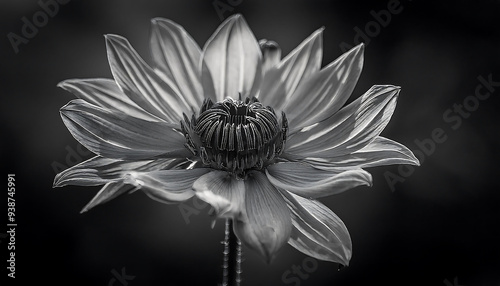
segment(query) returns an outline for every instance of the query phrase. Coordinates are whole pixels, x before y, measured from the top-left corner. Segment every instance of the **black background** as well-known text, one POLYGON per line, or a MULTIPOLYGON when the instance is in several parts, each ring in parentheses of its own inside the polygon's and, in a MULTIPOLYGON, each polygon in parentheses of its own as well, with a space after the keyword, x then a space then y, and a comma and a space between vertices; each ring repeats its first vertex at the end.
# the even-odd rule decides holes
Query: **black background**
MULTIPOLYGON (((372 168, 374 186, 357 188, 322 201, 341 217, 350 231, 353 243, 353 255, 350 266, 338 272, 336 263, 314 262, 288 245, 284 248, 269 266, 252 252, 245 251, 243 285, 452 285, 500 285, 500 201, 498 177, 499 142, 497 110, 499 106, 500 86, 487 99, 481 100, 461 123, 444 121, 443 114, 449 109, 474 95, 480 76, 500 81, 500 1, 400 1, 401 13, 393 14, 384 27, 375 23, 373 13, 386 9, 389 1, 260 1, 242 0, 228 2, 239 4, 222 14, 224 19, 234 13, 242 13, 256 36, 278 41, 285 55, 316 29, 324 25, 324 66, 340 55, 342 42, 352 45, 355 41, 356 27, 364 31, 367 25, 373 27, 366 42, 364 70, 352 98, 356 98, 374 84, 391 84, 403 86, 395 113, 382 135, 402 143, 414 151, 421 149, 416 142, 431 138, 433 130, 441 127, 446 139, 422 158, 422 166, 411 170, 392 166, 372 168), (304 263, 312 270, 298 283, 283 279, 285 272, 304 263), (391 189, 384 175, 387 171, 406 178, 391 189)), ((177 205, 164 205, 151 200, 141 193, 125 196, 82 215, 78 211, 97 193, 98 187, 68 187, 51 189, 56 166, 71 166, 91 156, 80 147, 63 125, 58 109, 74 97, 55 86, 62 80, 72 78, 112 77, 107 62, 103 35, 109 33, 125 36, 146 60, 150 60, 148 45, 151 17, 162 17, 171 19, 182 25, 202 47, 221 22, 212 1, 91 1, 73 0, 59 7, 58 11, 16 54, 7 36, 11 32, 21 36, 22 17, 32 20, 35 13, 42 9, 36 1, 1 0, 0 4, 1 38, 1 162, 6 185, 8 173, 16 173, 16 217, 18 225, 16 235, 16 282, 31 281, 53 285, 123 285, 116 281, 112 284, 113 270, 135 276, 127 285, 216 285, 220 281, 223 222, 211 230, 206 208, 186 222, 177 205)), ((6 278, 7 240, 2 237, 2 276, 6 278)), ((6 202, 6 186, 0 200, 6 202)), ((5 223, 1 223, 0 232, 5 233, 5 223)))

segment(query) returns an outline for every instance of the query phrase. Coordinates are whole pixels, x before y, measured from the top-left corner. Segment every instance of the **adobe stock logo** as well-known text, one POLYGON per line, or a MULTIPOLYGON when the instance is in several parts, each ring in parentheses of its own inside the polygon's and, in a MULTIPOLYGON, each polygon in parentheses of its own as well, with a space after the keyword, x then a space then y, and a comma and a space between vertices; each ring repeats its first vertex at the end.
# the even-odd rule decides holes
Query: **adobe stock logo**
POLYGON ((125 267, 122 267, 121 272, 121 273, 115 270, 116 269, 111 270, 111 274, 112 273, 114 277, 109 280, 108 286, 117 286, 117 282, 120 284, 118 285, 127 286, 129 285, 129 281, 132 281, 135 277, 136 276, 128 275, 127 275, 125 267))
MULTIPOLYGON (((500 88, 500 81, 494 80, 491 73, 486 76, 480 75, 477 77, 478 83, 474 89, 474 93, 463 98, 460 103, 455 103, 449 108, 444 111, 442 115, 443 122, 449 124, 450 131, 457 131, 462 125, 463 121, 471 117, 473 112, 477 111, 482 102, 486 101, 496 90, 500 88)), ((421 139, 415 139, 414 142, 418 149, 412 149, 413 152, 423 166, 426 159, 434 154, 438 148, 439 144, 442 144, 447 141, 449 132, 445 127, 435 127, 430 133, 429 137, 421 139)), ((390 171, 385 171, 384 174, 386 181, 392 192, 396 191, 395 184, 402 183, 415 172, 415 167, 410 165, 399 165, 397 174, 390 171)))
POLYGON ((220 0, 213 0, 212 4, 222 22, 225 19, 224 14, 226 12, 233 12, 236 6, 240 5, 243 1, 244 0, 227 0, 227 3, 224 2, 220 0))
POLYGON ((454 277, 453 283, 447 279, 444 279, 443 282, 446 286, 466 286, 464 285, 458 284, 458 279, 455 275, 455 279, 454 277))
POLYGON ((68 4, 70 0, 50 0, 46 1, 40 0, 37 2, 41 9, 34 13, 30 19, 24 16, 21 19, 22 24, 20 36, 13 32, 8 33, 7 37, 15 53, 19 53, 19 46, 22 44, 28 44, 30 40, 34 38, 38 33, 40 28, 46 26, 48 22, 50 17, 52 18, 57 15, 60 9, 60 5, 68 4))
POLYGON ((318 265, 317 260, 311 257, 305 257, 300 265, 292 265, 291 268, 293 270, 287 270, 283 273, 282 278, 282 282, 288 284, 294 283, 294 286, 299 286, 302 280, 307 280, 313 272, 317 271, 318 265))
POLYGON ((84 158, 89 156, 93 152, 88 151, 84 146, 79 143, 78 142, 75 149, 68 145, 65 148, 67 152, 65 159, 65 164, 62 163, 57 161, 52 161, 51 166, 53 169, 55 174, 57 174, 67 169, 68 168, 78 164, 84 161, 84 158))
POLYGON ((374 10, 369 11, 371 16, 372 16, 373 20, 366 23, 363 30, 357 26, 353 28, 354 32, 356 33, 353 39, 353 46, 345 42, 341 42, 339 46, 342 52, 344 53, 351 49, 362 42, 366 45, 370 43, 372 39, 376 37, 380 34, 382 29, 388 26, 392 20, 393 16, 399 14, 403 11, 404 7, 399 0, 390 0, 387 4, 387 9, 383 9, 377 12, 374 10))

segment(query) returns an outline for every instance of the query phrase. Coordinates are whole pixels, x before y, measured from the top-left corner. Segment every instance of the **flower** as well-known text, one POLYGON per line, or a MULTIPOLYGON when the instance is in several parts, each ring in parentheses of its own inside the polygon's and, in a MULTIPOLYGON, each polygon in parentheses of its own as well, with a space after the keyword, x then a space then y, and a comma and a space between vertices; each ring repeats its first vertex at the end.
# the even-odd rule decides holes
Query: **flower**
POLYGON ((182 27, 171 20, 152 19, 151 49, 154 62, 152 68, 140 57, 125 38, 115 35, 105 36, 109 62, 114 79, 77 79, 64 81, 58 85, 79 97, 60 109, 63 122, 76 140, 97 155, 58 174, 53 185, 105 185, 81 212, 126 193, 140 189, 153 199, 166 203, 181 202, 196 196, 210 204, 218 217, 232 219, 234 233, 245 244, 270 261, 285 243, 314 258, 348 265, 351 255, 351 240, 346 226, 331 210, 316 199, 336 194, 361 185, 371 185, 372 177, 362 168, 392 164, 418 164, 418 160, 405 146, 379 135, 391 118, 401 88, 389 85, 376 85, 351 103, 343 107, 354 88, 362 69, 364 45, 360 44, 321 69, 323 28, 316 31, 283 59, 277 43, 265 40, 257 41, 242 16, 234 14, 221 25, 201 50, 182 27))

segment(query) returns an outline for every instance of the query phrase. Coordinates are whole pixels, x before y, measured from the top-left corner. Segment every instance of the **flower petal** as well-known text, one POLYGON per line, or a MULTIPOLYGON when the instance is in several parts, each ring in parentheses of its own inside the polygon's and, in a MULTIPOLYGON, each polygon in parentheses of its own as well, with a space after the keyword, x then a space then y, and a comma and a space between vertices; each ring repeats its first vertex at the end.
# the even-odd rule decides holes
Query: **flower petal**
MULTIPOLYGON (((204 48, 202 57, 208 68, 209 73, 203 72, 203 77, 211 76, 215 90, 217 102, 222 100, 227 97, 236 98, 241 94, 242 98, 255 96, 261 80, 262 58, 260 48, 252 32, 241 15, 234 15, 226 20, 217 30, 207 42, 204 48)), ((202 84, 211 84, 208 80, 204 79, 202 84)))
POLYGON ((152 20, 152 30, 150 43, 151 52, 154 62, 155 71, 156 70, 171 81, 174 82, 181 93, 187 100, 191 106, 200 107, 204 99, 203 89, 201 83, 201 69, 199 69, 201 58, 201 49, 187 32, 179 25, 167 19, 156 18, 152 20))
POLYGON ((235 180, 228 172, 222 171, 213 171, 202 176, 194 182, 193 187, 197 197, 211 205, 216 210, 217 217, 222 218, 233 218, 241 216, 244 211, 245 186, 242 180, 235 180))
MULTIPOLYGON (((139 188, 124 181, 131 170, 143 172, 165 168, 167 169, 172 168, 184 163, 185 160, 162 159, 151 161, 144 161, 128 162, 109 159, 98 157, 94 157, 59 174, 67 172, 64 176, 66 184, 83 185, 89 185, 90 180, 95 179, 100 179, 107 183, 82 210, 81 213, 85 212, 98 205, 109 201, 127 192, 133 192, 139 188), (92 175, 84 174, 86 167, 92 175), (74 180, 68 180, 70 176, 74 180)), ((61 184, 62 176, 57 183, 61 184)))
POLYGON ((285 153, 282 157, 299 158, 313 157, 320 158, 330 158, 352 153, 361 149, 374 140, 381 132, 385 127, 389 121, 395 108, 397 97, 401 88, 394 86, 387 85, 385 86, 374 86, 362 96, 327 119, 310 127, 304 128, 300 131, 290 135, 285 148, 285 153))
POLYGON ((115 182, 110 182, 103 186, 99 192, 93 198, 79 213, 83 213, 88 211, 96 206, 107 202, 127 192, 132 192, 137 189, 132 186, 126 184, 122 181, 115 182))
POLYGON ((114 80, 108 79, 73 79, 69 80, 66 80, 58 84, 58 86, 72 93, 79 98, 84 100, 90 103, 101 107, 119 111, 132 116, 146 120, 153 121, 159 121, 162 120, 141 108, 126 96, 119 88, 114 80))
POLYGON ((135 186, 143 191, 151 198, 163 203, 175 203, 187 200, 195 194, 192 189, 193 183, 203 175, 211 171, 210 169, 204 168, 199 168, 195 169, 169 170, 161 170, 149 172, 128 172, 125 182, 135 186))
POLYGON ((185 142, 184 136, 174 130, 172 125, 164 122, 152 122, 133 117, 129 117, 125 114, 115 112, 92 105, 80 99, 76 99, 61 108, 61 116, 65 124, 74 137, 78 141, 88 149, 97 154, 108 158, 129 160, 150 159, 157 157, 162 157, 179 158, 191 156, 189 152, 183 145, 185 142))
POLYGON ((65 170, 56 175, 53 186, 56 187, 60 187, 70 185, 90 186, 101 185, 109 182, 121 180, 130 170, 141 171, 148 171, 169 168, 178 164, 186 160, 168 159, 145 160, 137 161, 124 161, 96 156, 65 170))
POLYGON ((344 105, 354 89, 362 70, 364 45, 360 44, 338 58, 319 72, 304 80, 297 88, 289 100, 286 101, 286 105, 283 109, 287 115, 291 127, 290 132, 292 133, 305 127, 324 120, 334 114, 344 105))
POLYGON ((318 198, 341 193, 357 186, 364 185, 371 186, 372 178, 369 173, 361 169, 354 169, 341 172, 330 170, 320 170, 305 164, 290 162, 272 164, 266 168, 266 173, 268 178, 271 183, 278 188, 289 191, 306 198, 318 198))
POLYGON ((274 258, 277 252, 289 239, 292 227, 290 213, 283 198, 278 190, 271 184, 263 173, 259 171, 250 171, 247 177, 244 181, 245 189, 245 216, 234 220, 233 226, 235 233, 244 244, 253 249, 263 256, 268 263, 274 258))
POLYGON ((291 212, 293 228, 288 243, 298 250, 309 256, 322 260, 340 263, 346 266, 349 265, 352 252, 352 242, 348 231, 342 220, 323 204, 315 200, 311 200, 289 193, 284 192, 287 204, 291 212))
POLYGON ((309 77, 319 71, 321 66, 322 54, 322 33, 325 28, 320 28, 306 39, 283 59, 276 67, 269 70, 263 80, 261 91, 260 101, 265 105, 271 106, 277 110, 281 110, 286 102, 290 99, 297 87, 309 77), (277 82, 282 82, 284 86, 284 93, 278 93, 270 92, 277 82))
POLYGON ((274 68, 270 68, 272 69, 267 70, 260 90, 258 96, 259 101, 261 101, 263 105, 272 107, 275 111, 276 114, 281 114, 282 110, 281 108, 288 95, 285 84, 281 78, 281 70, 274 68))
POLYGON ((189 104, 180 93, 175 84, 165 77, 162 78, 150 68, 137 53, 126 39, 120 36, 114 35, 105 35, 109 62, 113 76, 120 87, 127 96, 139 106, 154 115, 164 119, 168 122, 177 122, 181 120, 183 112, 190 112, 191 108, 189 104))
POLYGON ((353 153, 327 159, 319 158, 309 159, 303 160, 317 168, 324 169, 339 169, 362 168, 398 164, 420 165, 419 161, 409 149, 403 145, 399 143, 383 137, 377 136, 374 141, 373 141, 365 147, 353 153))
POLYGON ((99 156, 96 156, 67 169, 57 174, 54 180, 53 187, 60 187, 70 185, 90 186, 101 185, 120 178, 122 175, 121 161, 113 159, 104 158, 99 156), (104 175, 102 174, 109 170, 108 174, 104 175))
POLYGON ((213 171, 204 175, 194 182, 193 187, 197 197, 210 204, 215 210, 218 218, 229 218, 233 220, 235 233, 244 244, 258 252, 269 262, 276 253, 288 240, 291 229, 291 223, 290 214, 283 198, 278 191, 268 180, 262 172, 250 171, 244 180, 238 179, 224 171, 213 171))

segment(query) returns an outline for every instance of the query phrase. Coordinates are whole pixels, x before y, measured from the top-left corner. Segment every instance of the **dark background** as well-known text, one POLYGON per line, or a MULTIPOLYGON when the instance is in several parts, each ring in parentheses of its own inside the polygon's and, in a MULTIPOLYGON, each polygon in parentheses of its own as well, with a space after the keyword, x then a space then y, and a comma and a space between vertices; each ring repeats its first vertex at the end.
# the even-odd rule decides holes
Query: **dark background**
MULTIPOLYGON (((500 201, 498 177, 499 142, 497 110, 499 106, 500 86, 485 100, 479 100, 473 111, 456 126, 442 118, 444 113, 474 94, 480 75, 500 82, 500 1, 417 1, 401 0, 402 11, 392 16, 379 31, 372 30, 366 46, 364 70, 352 98, 356 98, 374 84, 393 84, 403 86, 395 113, 382 135, 400 142, 415 151, 421 149, 415 141, 428 139, 436 128, 442 128, 446 138, 421 158, 423 166, 413 169, 400 169, 396 166, 372 168, 374 186, 358 188, 323 200, 347 225, 353 240, 353 255, 350 266, 338 272, 336 263, 313 262, 290 246, 285 247, 270 266, 252 252, 244 251, 244 285, 500 285, 500 201), (285 272, 305 263, 311 271, 297 283, 282 279, 285 272), (386 179, 387 171, 406 179, 391 188, 386 179)), ((55 86, 61 80, 73 78, 112 77, 107 62, 103 35, 109 33, 125 36, 146 60, 150 60, 148 45, 151 17, 162 17, 171 19, 182 25, 202 47, 221 22, 212 1, 90 1, 74 0, 59 6, 59 10, 16 54, 7 37, 10 32, 21 36, 22 16, 30 20, 41 8, 37 1, 2 0, 0 4, 1 38, 1 158, 3 174, 16 173, 16 217, 18 225, 16 236, 16 281, 69 285, 216 285, 220 281, 223 228, 222 220, 212 230, 206 208, 185 221, 177 205, 159 204, 139 192, 116 200, 80 216, 79 211, 98 191, 97 187, 68 187, 51 189, 56 166, 71 166, 91 156, 80 147, 63 125, 58 109, 74 97, 55 86), (113 271, 121 271, 136 278, 125 283, 113 282, 113 271)), ((374 18, 370 11, 386 10, 389 1, 233 1, 228 3, 239 4, 222 14, 225 19, 232 13, 242 13, 258 39, 265 38, 278 41, 285 55, 316 29, 324 25, 324 66, 342 54, 340 43, 354 44, 357 28, 363 31, 374 18)), ((2 237, 2 276, 5 277, 6 239, 2 237)), ((0 233, 5 233, 5 223, 1 223, 0 233)), ((2 221, 6 222, 6 211, 2 211, 2 221)), ((7 193, 0 194, 5 202, 7 193)))

